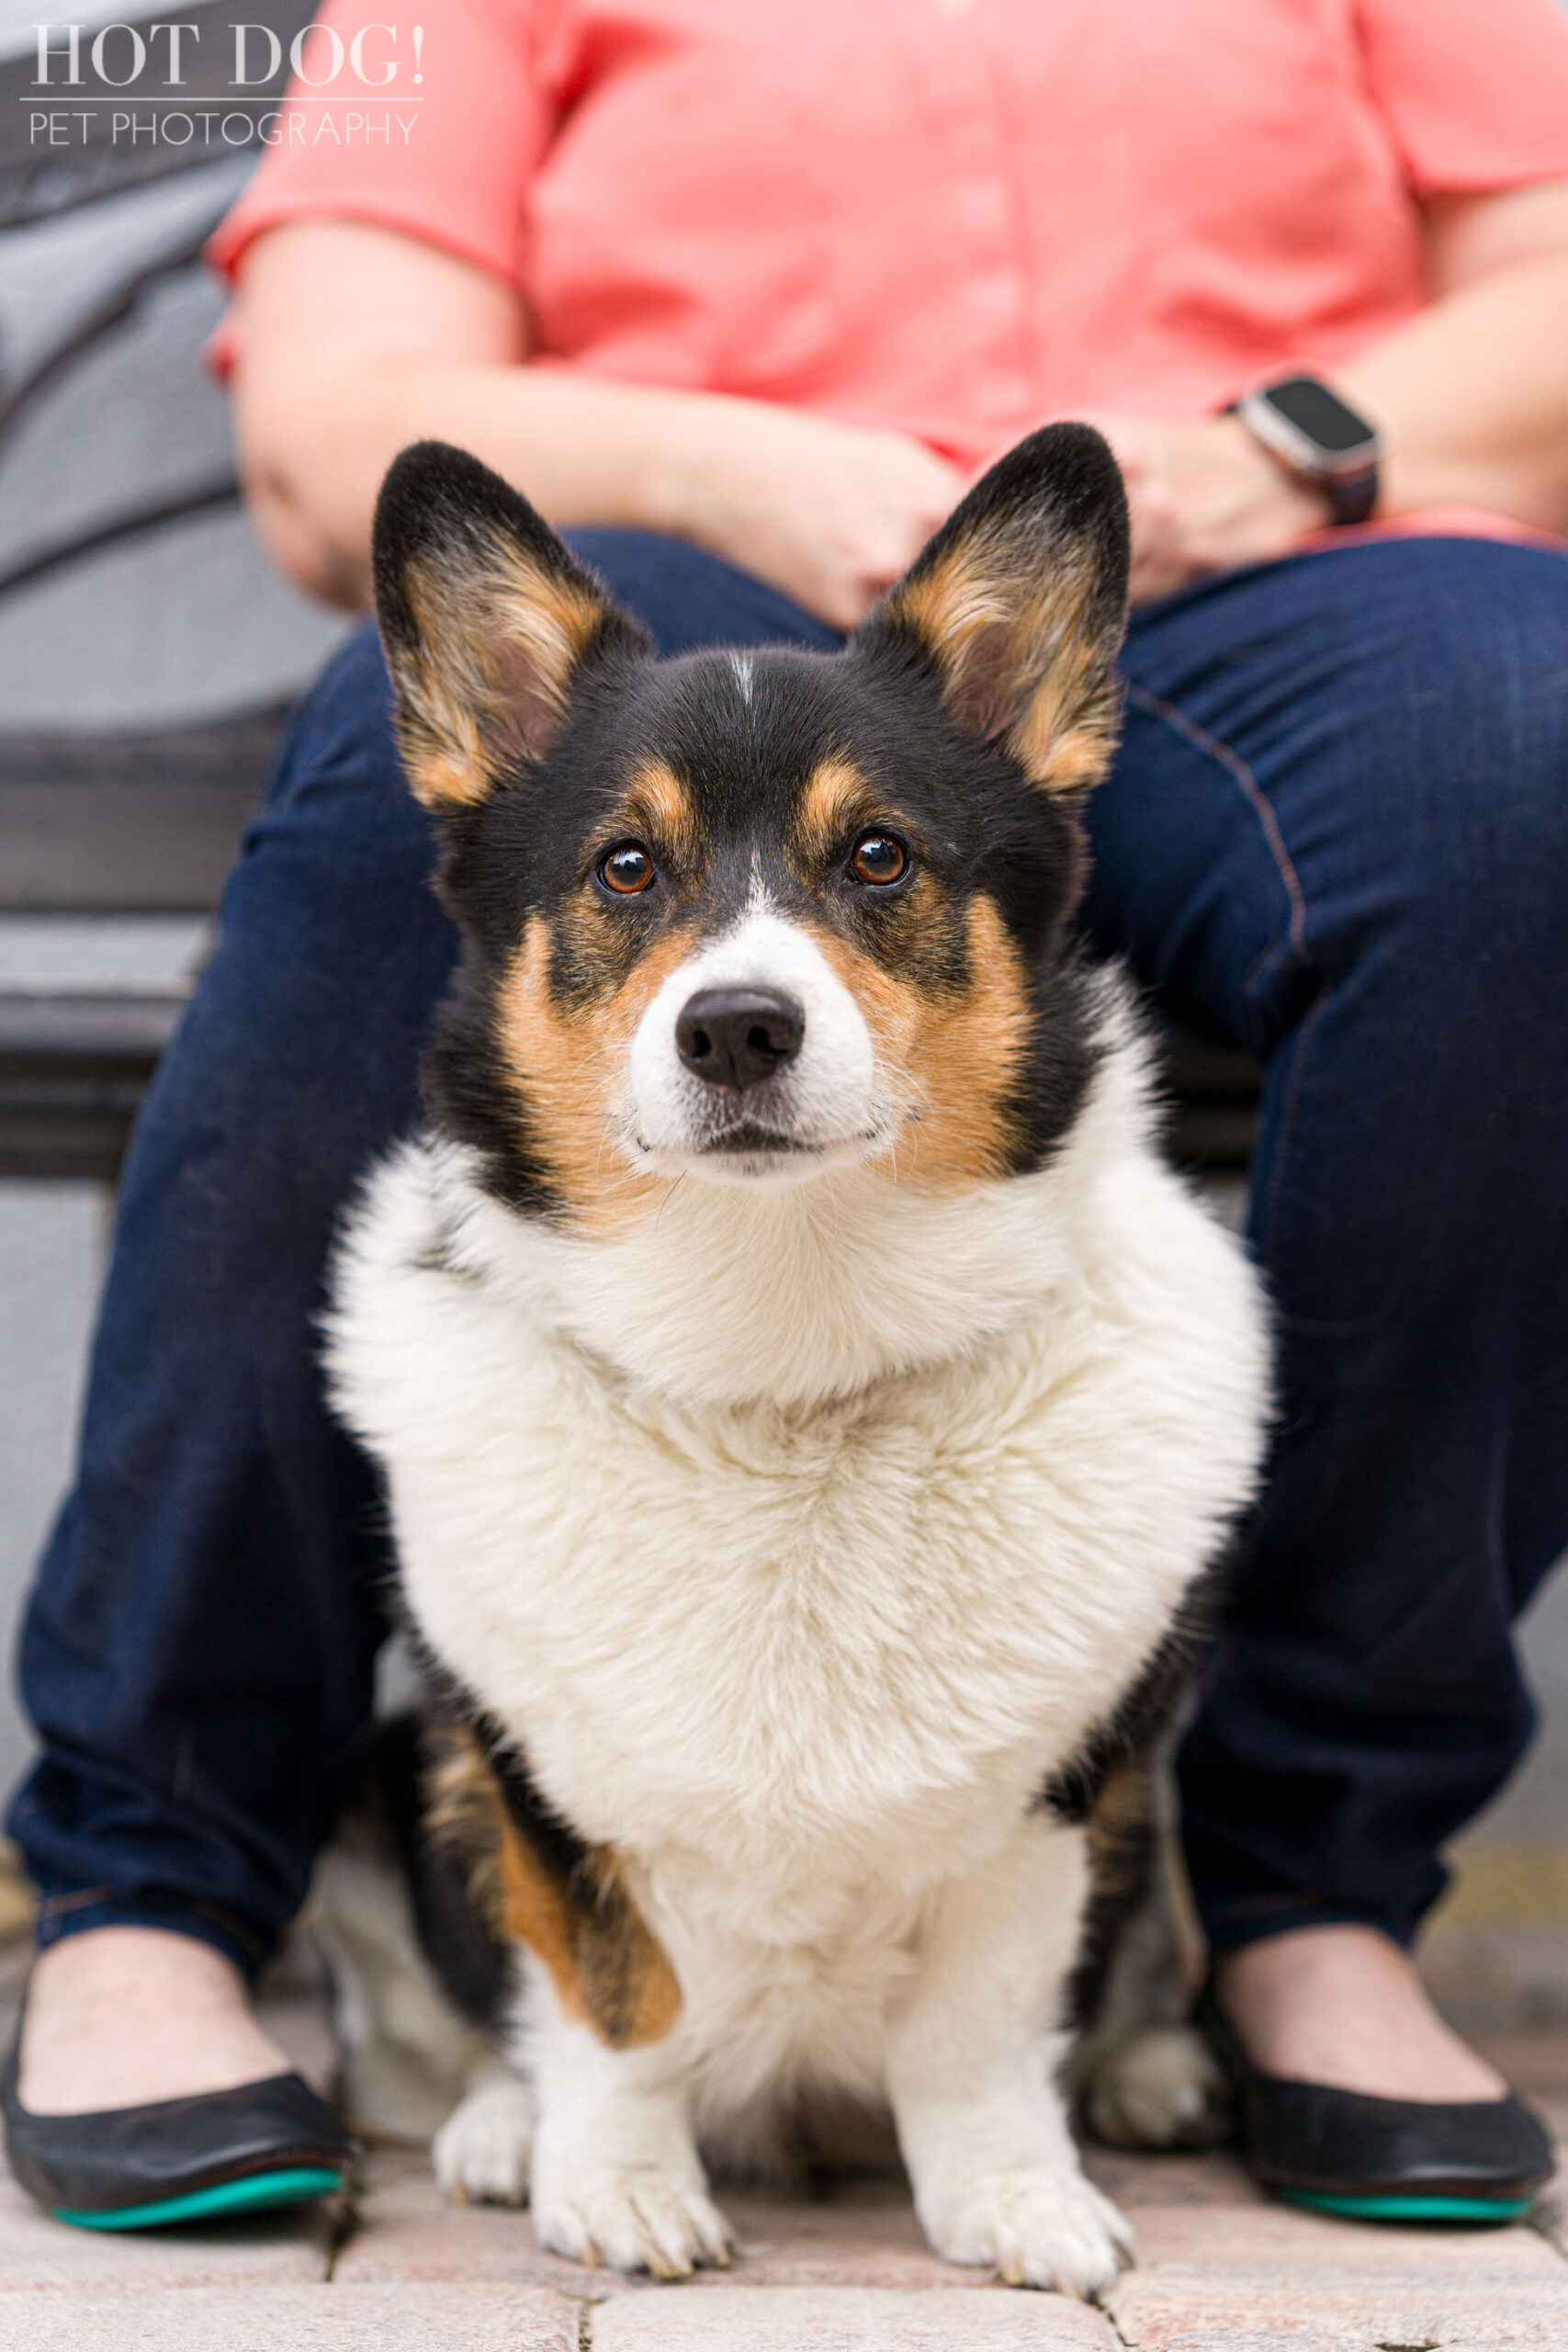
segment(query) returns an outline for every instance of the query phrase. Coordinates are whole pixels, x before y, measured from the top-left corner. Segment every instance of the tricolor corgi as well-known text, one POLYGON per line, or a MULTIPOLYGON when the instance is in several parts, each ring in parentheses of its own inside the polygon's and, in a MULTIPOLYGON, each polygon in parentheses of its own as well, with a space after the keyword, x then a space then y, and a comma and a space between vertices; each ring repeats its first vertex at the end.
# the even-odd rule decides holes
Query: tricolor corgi
MULTIPOLYGON (((570 2257, 678 2277, 730 2251, 707 2171, 782 2162, 812 2115, 888 2114, 930 2243, 950 2260, 1087 2296, 1109 2286, 1128 2249, 1122 2221, 1079 2170, 1061 2078, 1075 2029, 1093 2026, 1109 1940, 1146 1856, 1147 1751, 1177 1691, 1185 1619, 1255 1482, 1268 1408, 1264 1318, 1247 1261, 1156 1154, 1144 1046, 1123 979, 1086 958, 1074 925, 1086 862, 1080 812, 1114 745, 1129 545, 1121 478, 1098 435, 1066 424, 1037 432, 985 476, 840 653, 713 650, 664 662, 521 497, 468 456, 434 444, 404 452, 382 489, 374 544, 378 606, 409 778, 446 835, 441 888, 466 950, 429 1058, 430 1127, 376 1170, 349 1218, 337 1268, 329 1357, 338 1408, 383 1468, 407 1614, 433 1676, 423 1867, 446 1906, 430 1943, 459 2008, 474 2086, 435 2138, 438 2171, 455 2194, 530 2199, 538 2239, 570 2257)), ((1201 2089, 1201 2053, 1166 2036, 1152 2079, 1115 2052, 1146 2132, 1175 2137, 1201 2089)))

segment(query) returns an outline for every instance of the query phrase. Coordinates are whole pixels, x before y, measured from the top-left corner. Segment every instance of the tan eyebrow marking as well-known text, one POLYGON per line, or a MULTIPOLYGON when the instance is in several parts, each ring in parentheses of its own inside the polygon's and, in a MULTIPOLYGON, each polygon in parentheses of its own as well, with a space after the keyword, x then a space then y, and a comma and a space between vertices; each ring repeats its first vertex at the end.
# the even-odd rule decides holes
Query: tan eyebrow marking
POLYGON ((874 821, 882 812, 882 801, 868 780, 851 763, 835 757, 820 762, 810 777, 797 805, 793 830, 797 846, 807 861, 814 866, 829 857, 839 846, 843 835, 857 820, 874 821))
POLYGON ((636 773, 626 789, 623 805, 629 827, 645 831, 684 865, 696 863, 702 831, 688 788, 667 763, 654 759, 636 773))

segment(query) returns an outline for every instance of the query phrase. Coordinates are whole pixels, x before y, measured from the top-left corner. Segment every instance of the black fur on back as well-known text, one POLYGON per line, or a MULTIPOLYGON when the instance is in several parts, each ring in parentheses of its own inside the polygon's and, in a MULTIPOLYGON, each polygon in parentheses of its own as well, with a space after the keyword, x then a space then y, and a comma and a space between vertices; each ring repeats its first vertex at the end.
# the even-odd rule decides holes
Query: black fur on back
POLYGON ((1150 1892, 1157 1844, 1154 1772, 1156 1753, 1179 1708, 1210 1631, 1221 1588, 1218 1571, 1209 1569, 1190 1587, 1178 1618, 1108 1718, 1092 1730, 1075 1756, 1051 1776, 1036 1803, 1064 1823, 1086 1827, 1089 1843, 1090 1890, 1067 1994, 1067 2024, 1081 2030, 1098 2017, 1114 1951, 1124 1926, 1150 1892))
POLYGON ((425 1792, 427 1756, 425 1734, 417 1715, 411 1710, 377 1724, 367 1754, 363 1801, 374 1810, 389 1837, 393 1858, 408 1892, 418 1945, 447 2000, 471 2024, 491 2032, 500 2029, 514 1989, 514 1962, 509 1942, 494 1934, 471 1895, 466 1865, 449 1844, 428 1836, 425 1792))

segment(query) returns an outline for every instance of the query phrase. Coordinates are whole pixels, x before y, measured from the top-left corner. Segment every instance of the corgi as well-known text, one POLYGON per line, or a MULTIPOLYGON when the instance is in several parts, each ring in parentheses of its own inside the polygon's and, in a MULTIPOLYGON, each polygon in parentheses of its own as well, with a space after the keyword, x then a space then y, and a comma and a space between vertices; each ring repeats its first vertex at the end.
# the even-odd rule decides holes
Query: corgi
MULTIPOLYGON (((711 650, 665 662, 522 498, 468 455, 432 443, 403 452, 383 485, 374 533, 377 605, 409 781, 445 834, 440 889, 465 944, 428 1061, 430 1126, 376 1169, 345 1221, 327 1345, 336 1408, 383 1470, 406 1614, 433 1685, 420 1911, 447 1988, 425 2006, 471 2084, 434 2145, 449 2191, 530 2201, 538 2240, 577 2260, 679 2277, 731 2253, 708 2170, 767 2170, 813 2113, 888 2115, 932 2247, 1016 2283, 1099 2295, 1129 2252, 1123 2221, 1079 2169, 1062 2079, 1075 2027, 1095 2027, 1111 1939, 1147 1858, 1148 1752, 1179 1691, 1192 1602, 1254 1489, 1269 1408, 1265 1323, 1253 1272, 1157 1154, 1146 1051, 1124 978, 1088 959, 1074 924, 1086 866, 1081 809, 1113 751, 1129 559, 1125 500, 1110 449, 1087 425, 1039 431, 987 472, 840 652, 711 650)), ((1203 2060, 1168 2037, 1132 2094, 1145 2132, 1177 2137, 1203 2060)))

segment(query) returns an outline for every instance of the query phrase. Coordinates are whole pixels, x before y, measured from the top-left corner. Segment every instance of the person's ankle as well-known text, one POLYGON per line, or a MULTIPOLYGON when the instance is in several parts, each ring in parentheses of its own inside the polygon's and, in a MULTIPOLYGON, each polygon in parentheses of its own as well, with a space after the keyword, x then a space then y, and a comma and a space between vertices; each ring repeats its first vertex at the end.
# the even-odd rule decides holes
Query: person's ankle
POLYGON ((39 1955, 29 1981, 18 2068, 18 2096, 24 2109, 33 2113, 73 2114, 120 2109, 230 2088, 288 2070, 288 2059, 254 2020, 241 1973, 220 1952, 193 1938, 162 1928, 115 1926, 96 1928, 64 1939, 39 1955))
POLYGON ((1255 2065, 1267 2075, 1390 2098, 1440 2102, 1484 2101, 1503 2097, 1507 2087, 1502 2077, 1450 2029, 1434 2008, 1408 1954, 1392 1939, 1370 1928, 1347 1924, 1297 1928, 1216 1957, 1213 1975, 1214 1998, 1255 2065))

